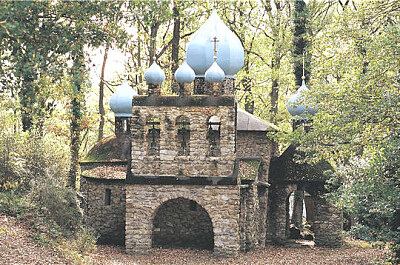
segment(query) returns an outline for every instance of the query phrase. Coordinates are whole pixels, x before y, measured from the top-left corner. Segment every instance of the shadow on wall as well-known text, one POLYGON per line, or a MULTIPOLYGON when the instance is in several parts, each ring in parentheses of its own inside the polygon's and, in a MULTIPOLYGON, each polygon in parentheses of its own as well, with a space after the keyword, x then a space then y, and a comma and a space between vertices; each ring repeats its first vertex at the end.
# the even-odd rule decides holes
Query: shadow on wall
POLYGON ((158 208, 153 221, 152 240, 152 247, 175 248, 191 248, 212 250, 214 246, 214 236, 211 219, 206 210, 195 201, 184 198, 178 198, 167 201, 158 208))

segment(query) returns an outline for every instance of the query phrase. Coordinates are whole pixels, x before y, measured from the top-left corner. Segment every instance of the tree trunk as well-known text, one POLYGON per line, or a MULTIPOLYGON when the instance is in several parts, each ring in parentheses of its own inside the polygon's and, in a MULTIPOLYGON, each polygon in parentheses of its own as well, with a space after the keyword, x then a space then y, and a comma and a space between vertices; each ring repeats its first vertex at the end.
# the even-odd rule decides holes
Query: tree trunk
POLYGON ((276 44, 272 48, 275 49, 274 54, 271 65, 273 75, 272 79, 272 83, 270 95, 271 104, 270 111, 270 122, 274 124, 276 124, 276 118, 278 111, 279 88, 279 79, 280 61, 280 57, 279 46, 278 48, 276 44))
MULTIPOLYGON (((179 62, 179 51, 180 31, 180 15, 179 10, 177 6, 177 1, 174 1, 173 13, 174 19, 174 24, 172 41, 171 60, 172 58, 171 70, 173 74, 175 73, 178 68, 179 62)), ((177 93, 177 87, 174 83, 174 79, 172 79, 172 92, 177 93)))
POLYGON ((109 48, 108 45, 105 49, 102 67, 101 72, 99 87, 99 109, 100 119, 97 142, 101 141, 103 137, 104 131, 105 118, 104 99, 104 80, 105 68, 107 60, 109 48))
POLYGON ((67 187, 76 190, 76 184, 77 176, 79 168, 79 150, 81 142, 80 136, 81 132, 81 120, 82 116, 81 107, 82 92, 83 76, 84 58, 83 47, 79 47, 74 56, 73 57, 73 65, 71 71, 73 86, 72 97, 71 102, 72 112, 70 124, 70 135, 71 133, 70 148, 71 157, 69 175, 67 182, 67 187))
MULTIPOLYGON (((302 82, 303 69, 302 56, 309 48, 310 43, 306 39, 306 26, 307 22, 306 5, 303 0, 299 0, 294 3, 295 7, 294 12, 294 23, 293 46, 293 53, 294 57, 293 59, 295 79, 296 86, 300 86, 302 82)), ((310 71, 310 59, 309 61, 310 56, 308 55, 305 59, 305 71, 306 83, 309 79, 310 71)))
POLYGON ((22 127, 23 131, 30 131, 33 125, 33 118, 32 114, 33 110, 33 106, 36 101, 36 92, 35 86, 32 79, 30 77, 26 77, 25 79, 24 77, 24 88, 20 90, 18 94, 20 99, 21 109, 21 115, 22 127))
POLYGON ((172 49, 171 54, 172 64, 172 68, 171 69, 173 74, 177 70, 179 63, 179 50, 180 30, 180 15, 178 7, 176 6, 176 2, 178 1, 174 1, 173 13, 174 19, 174 24, 172 42, 172 49))

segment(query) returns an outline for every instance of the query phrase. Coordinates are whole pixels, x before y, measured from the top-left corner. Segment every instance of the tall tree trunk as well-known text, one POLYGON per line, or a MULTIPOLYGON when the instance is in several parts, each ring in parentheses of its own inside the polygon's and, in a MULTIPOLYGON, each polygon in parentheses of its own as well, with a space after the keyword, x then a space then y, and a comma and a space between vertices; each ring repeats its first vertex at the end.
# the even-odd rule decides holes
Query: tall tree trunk
POLYGON ((155 57, 157 56, 156 51, 156 41, 158 30, 160 26, 160 22, 156 22, 151 26, 150 31, 150 40, 149 57, 150 55, 149 62, 149 67, 153 62, 155 57))
POLYGON ((21 111, 21 115, 22 127, 23 131, 30 131, 33 125, 33 106, 36 101, 36 90, 35 85, 32 78, 28 77, 24 77, 24 88, 20 90, 18 94, 20 99, 21 111))
POLYGON ((272 71, 272 83, 270 95, 271 104, 270 111, 270 122, 274 124, 276 124, 276 118, 278 111, 279 89, 279 76, 281 56, 280 54, 279 47, 278 48, 276 44, 273 46, 274 52, 274 53, 271 65, 272 71))
POLYGON ((174 19, 174 24, 172 42, 172 49, 171 54, 172 64, 172 68, 171 69, 173 74, 177 70, 179 63, 179 50, 180 30, 180 15, 179 10, 177 6, 177 1, 174 1, 173 13, 174 19))
MULTIPOLYGON (((307 20, 306 5, 303 0, 299 0, 294 3, 295 7, 294 12, 294 24, 293 45, 294 63, 293 61, 294 66, 295 82, 297 86, 300 86, 302 82, 303 69, 302 58, 303 54, 307 51, 309 51, 309 47, 310 43, 306 39, 306 32, 307 20)), ((310 71, 310 56, 309 53, 305 59, 305 71, 306 83, 309 79, 310 71)))
POLYGON ((81 142, 81 122, 82 114, 81 109, 82 91, 82 87, 84 79, 83 75, 84 61, 84 56, 83 47, 78 47, 78 48, 73 57, 73 65, 71 71, 71 75, 73 84, 72 89, 71 110, 70 133, 70 149, 71 157, 69 175, 66 186, 76 190, 76 184, 77 176, 79 168, 79 150, 81 142))
POLYGON ((99 87, 99 108, 100 120, 98 134, 98 138, 97 140, 98 142, 102 140, 104 132, 105 117, 104 100, 104 80, 105 68, 107 60, 109 48, 109 46, 106 46, 104 53, 103 64, 102 64, 100 80, 99 87))
MULTIPOLYGON (((179 51, 180 31, 180 16, 179 9, 177 6, 177 1, 174 1, 173 13, 174 19, 173 38, 172 36, 171 62, 172 60, 171 69, 172 73, 175 73, 178 68, 179 62, 179 51)), ((174 80, 176 79, 172 79, 172 92, 178 93, 176 84, 176 82, 174 86, 174 80)))

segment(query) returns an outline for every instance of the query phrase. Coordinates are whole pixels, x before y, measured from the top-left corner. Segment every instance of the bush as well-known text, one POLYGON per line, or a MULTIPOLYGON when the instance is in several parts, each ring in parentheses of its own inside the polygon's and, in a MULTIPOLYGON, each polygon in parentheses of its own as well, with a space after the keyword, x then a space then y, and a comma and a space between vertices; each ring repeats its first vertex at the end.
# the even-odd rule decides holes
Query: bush
POLYGON ((50 220, 56 224, 65 235, 71 234, 80 227, 82 215, 77 202, 76 192, 68 188, 58 186, 49 182, 37 187, 37 190, 31 192, 30 196, 31 200, 37 207, 39 212, 48 220, 50 220))

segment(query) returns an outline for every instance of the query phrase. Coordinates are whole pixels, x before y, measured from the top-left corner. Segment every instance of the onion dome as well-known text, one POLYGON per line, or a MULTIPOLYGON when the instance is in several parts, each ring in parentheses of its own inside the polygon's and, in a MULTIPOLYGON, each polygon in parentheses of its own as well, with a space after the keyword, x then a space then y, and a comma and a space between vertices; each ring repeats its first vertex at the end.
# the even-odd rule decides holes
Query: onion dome
POLYGON ((134 96, 138 95, 136 91, 132 89, 132 87, 128 84, 126 80, 123 80, 122 84, 119 86, 112 96, 109 102, 110 107, 111 109, 114 113, 115 117, 132 117, 132 100, 134 96))
POLYGON ((306 95, 310 90, 306 87, 305 82, 303 77, 302 85, 301 86, 294 95, 289 98, 287 105, 287 109, 291 115, 294 119, 303 120, 307 119, 308 114, 309 115, 313 116, 317 113, 318 109, 317 107, 310 106, 306 101, 306 95))
POLYGON ((218 15, 215 9, 214 9, 213 13, 193 36, 187 48, 187 62, 195 72, 196 77, 204 77, 207 70, 213 63, 213 46, 212 39, 217 35, 219 39, 218 48, 218 56, 217 63, 224 72, 227 78, 231 78, 243 67, 244 61, 244 51, 240 40, 223 22, 218 15))
POLYGON ((176 71, 174 77, 175 75, 175 80, 179 83, 192 83, 195 78, 195 73, 191 67, 187 64, 186 59, 182 64, 176 71))
POLYGON ((214 62, 211 66, 205 73, 205 80, 211 83, 214 83, 223 82, 225 78, 225 73, 217 63, 215 60, 214 62))
POLYGON ((164 71, 160 68, 156 62, 156 60, 154 60, 152 65, 147 69, 144 75, 145 79, 148 84, 152 84, 155 85, 160 84, 164 81, 165 77, 165 75, 164 71))

